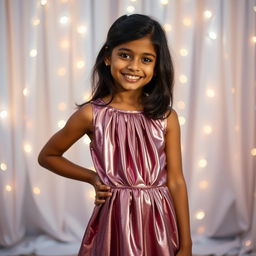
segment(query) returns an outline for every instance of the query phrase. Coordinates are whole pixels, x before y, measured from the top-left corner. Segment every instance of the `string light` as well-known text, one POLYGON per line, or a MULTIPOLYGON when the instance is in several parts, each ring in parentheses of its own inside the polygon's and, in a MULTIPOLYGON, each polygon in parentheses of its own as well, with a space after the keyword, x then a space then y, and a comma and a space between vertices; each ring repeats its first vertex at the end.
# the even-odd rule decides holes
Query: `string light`
POLYGON ((5 119, 6 118, 8 114, 6 110, 2 110, 0 113, 0 117, 1 119, 5 119))
MULTIPOLYGON (((96 190, 90 190, 88 193, 89 198, 95 199, 96 194, 95 191, 96 190)), ((87 192, 87 191, 86 190, 86 192, 87 192)))
POLYGON ((167 5, 169 1, 167 0, 161 0, 161 4, 163 5, 167 5))
POLYGON ((256 43, 256 36, 253 36, 252 38, 252 42, 255 43, 256 43))
POLYGON ((251 246, 252 243, 251 240, 247 240, 244 242, 245 246, 249 247, 250 246, 251 246))
POLYGON ((201 220, 204 219, 205 215, 205 212, 200 210, 200 211, 197 212, 195 216, 195 217, 197 220, 201 220))
POLYGON ((69 23, 70 22, 70 18, 68 16, 64 15, 65 16, 60 17, 59 22, 60 24, 65 25, 69 23))
POLYGON ((182 75, 179 76, 179 81, 184 84, 185 82, 186 84, 188 80, 187 77, 188 76, 182 75))
POLYGON ((199 188, 205 190, 203 189, 207 189, 209 185, 208 181, 204 180, 199 183, 199 188))
POLYGON ((207 166, 207 160, 205 159, 200 159, 198 163, 199 167, 203 168, 207 166))
POLYGON ((212 12, 208 10, 204 11, 204 16, 207 20, 208 19, 212 17, 212 12))
POLYGON ((192 23, 190 18, 184 18, 183 20, 183 24, 186 26, 191 26, 192 23))
POLYGON ((132 2, 136 2, 136 0, 129 0, 132 2))
POLYGON ((212 132, 212 127, 209 125, 205 125, 203 128, 204 133, 207 134, 211 134, 212 132))
POLYGON ((76 67, 79 69, 81 69, 85 66, 85 62, 83 61, 79 61, 76 63, 76 67))
POLYGON ((57 124, 60 129, 64 127, 66 123, 65 120, 61 120, 57 122, 59 123, 57 124))
POLYGON ((10 186, 9 184, 5 186, 5 190, 9 192, 13 190, 12 189, 11 184, 10 186))
POLYGON ((256 148, 252 148, 251 150, 251 154, 252 156, 256 156, 256 148))
POLYGON ((88 101, 91 96, 92 95, 88 92, 85 92, 82 97, 84 99, 82 100, 88 101))
POLYGON ((40 188, 36 187, 33 188, 33 193, 39 195, 41 193, 40 188))
POLYGON ((179 109, 184 109, 185 108, 185 104, 184 101, 179 101, 178 100, 177 105, 179 109))
POLYGON ((28 96, 29 95, 29 91, 28 88, 24 88, 23 90, 23 94, 24 96, 28 96))
POLYGON ((254 7, 253 5, 253 9, 256 13, 256 4, 254 7))
POLYGON ((65 110, 67 106, 66 103, 62 102, 60 104, 59 102, 58 108, 59 110, 64 111, 65 110))
POLYGON ((24 151, 27 153, 31 153, 32 149, 32 148, 31 144, 27 143, 26 142, 23 146, 24 151))
POLYGON ((81 25, 77 27, 77 32, 82 35, 86 33, 86 27, 83 25, 81 25))
POLYGON ((205 227, 204 226, 200 226, 197 228, 197 232, 200 234, 204 233, 205 231, 205 227))
POLYGON ((41 0, 40 2, 42 6, 45 6, 47 4, 47 0, 41 0))
POLYGON ((212 31, 208 33, 209 38, 213 40, 215 40, 217 38, 217 34, 214 32, 212 31))
POLYGON ((64 49, 70 48, 69 47, 69 41, 67 40, 62 40, 60 43, 60 47, 64 49))
POLYGON ((171 31, 172 29, 171 25, 167 23, 163 25, 164 30, 167 32, 171 31))
POLYGON ((32 23, 35 27, 36 26, 40 24, 40 20, 38 18, 34 18, 32 21, 32 23))
POLYGON ((0 169, 3 171, 6 171, 7 170, 7 166, 5 162, 4 164, 3 161, 0 165, 0 169))
POLYGON ((30 52, 30 56, 33 57, 37 56, 37 50, 36 49, 32 49, 30 52))
POLYGON ((211 98, 213 98, 215 95, 215 91, 212 89, 207 89, 206 91, 206 95, 211 98))
POLYGON ((134 13, 135 9, 135 7, 130 5, 130 6, 127 7, 127 12, 131 14, 132 13, 134 13))
POLYGON ((64 76, 66 73, 66 69, 62 67, 63 68, 59 68, 57 72, 59 76, 64 76))
POLYGON ((188 53, 187 49, 183 49, 185 48, 181 49, 180 50, 180 55, 183 56, 187 56, 188 54, 188 53))

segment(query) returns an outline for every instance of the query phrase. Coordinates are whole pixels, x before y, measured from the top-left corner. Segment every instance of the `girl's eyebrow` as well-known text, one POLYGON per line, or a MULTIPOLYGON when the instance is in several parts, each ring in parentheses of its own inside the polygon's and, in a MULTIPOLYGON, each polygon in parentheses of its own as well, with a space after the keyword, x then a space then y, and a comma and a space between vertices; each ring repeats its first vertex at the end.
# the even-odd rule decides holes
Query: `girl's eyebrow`
MULTIPOLYGON (((124 51, 133 52, 133 51, 127 48, 119 48, 118 51, 124 51)), ((155 58, 157 57, 155 55, 151 53, 145 53, 147 52, 143 53, 143 55, 151 56, 155 58)))

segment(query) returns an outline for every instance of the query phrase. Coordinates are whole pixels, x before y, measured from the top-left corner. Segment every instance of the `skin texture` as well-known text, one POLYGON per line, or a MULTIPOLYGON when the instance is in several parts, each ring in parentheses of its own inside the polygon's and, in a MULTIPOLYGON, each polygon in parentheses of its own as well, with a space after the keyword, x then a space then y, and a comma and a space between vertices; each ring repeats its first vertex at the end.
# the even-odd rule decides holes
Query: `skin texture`
MULTIPOLYGON (((111 106, 125 110, 143 110, 142 106, 140 102, 140 98, 143 86, 147 84, 152 78, 154 74, 155 65, 157 56, 149 37, 145 37, 140 39, 119 45, 113 49, 111 55, 105 60, 105 64, 110 66, 110 70, 118 90, 111 103, 111 106), (139 80, 135 82, 127 81, 123 74, 135 75, 140 76, 139 80)), ((59 175, 89 183, 94 186, 95 192, 95 205, 105 203, 105 198, 111 196, 109 192, 109 187, 101 182, 96 172, 77 165, 71 162, 62 155, 80 138, 86 133, 92 140, 93 134, 92 109, 91 104, 86 104, 74 113, 70 117, 63 128, 53 135, 42 149, 38 157, 38 161, 40 165, 59 175)), ((182 164, 180 140, 180 129, 177 112, 173 110, 167 119, 166 144, 166 148, 168 179, 167 184, 170 192, 174 200, 174 206, 176 211, 180 240, 180 251, 175 255, 182 256, 192 256, 191 249, 192 245, 190 231, 188 202, 186 185, 182 169, 182 164)), ((102 99, 107 103, 111 97, 110 95, 102 99)))

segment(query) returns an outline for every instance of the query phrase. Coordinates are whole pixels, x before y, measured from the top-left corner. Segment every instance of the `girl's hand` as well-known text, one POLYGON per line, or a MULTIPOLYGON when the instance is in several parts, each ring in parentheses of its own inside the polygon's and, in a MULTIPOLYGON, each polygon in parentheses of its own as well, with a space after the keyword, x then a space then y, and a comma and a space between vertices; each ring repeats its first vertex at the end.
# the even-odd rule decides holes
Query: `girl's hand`
POLYGON ((183 248, 179 249, 179 250, 176 255, 177 256, 192 256, 192 249, 181 249, 183 248))
POLYGON ((104 198, 112 196, 112 193, 107 191, 111 190, 110 189, 110 187, 102 183, 97 174, 95 174, 95 177, 92 185, 94 186, 95 190, 95 200, 94 204, 98 205, 104 203, 105 201, 105 199, 104 198))

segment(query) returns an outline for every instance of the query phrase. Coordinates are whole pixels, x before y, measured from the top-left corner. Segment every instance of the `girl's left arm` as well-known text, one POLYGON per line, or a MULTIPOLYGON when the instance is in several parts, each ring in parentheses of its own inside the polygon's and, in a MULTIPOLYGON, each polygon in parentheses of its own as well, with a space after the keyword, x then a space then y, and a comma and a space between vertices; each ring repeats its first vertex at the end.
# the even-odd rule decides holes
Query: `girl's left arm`
POLYGON ((166 136, 165 137, 166 143, 165 147, 167 164, 167 185, 169 189, 171 195, 173 199, 174 205, 177 221, 179 236, 180 247, 177 255, 182 256, 180 255, 188 256, 192 255, 192 242, 190 230, 189 209, 187 190, 182 168, 182 161, 180 139, 180 128, 177 112, 173 109, 167 120, 166 136))

